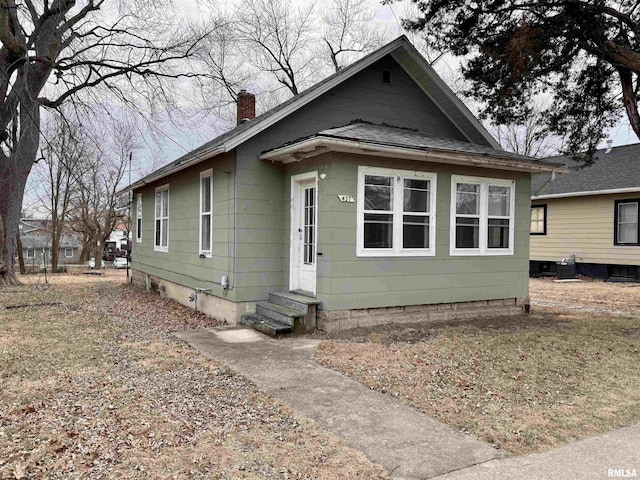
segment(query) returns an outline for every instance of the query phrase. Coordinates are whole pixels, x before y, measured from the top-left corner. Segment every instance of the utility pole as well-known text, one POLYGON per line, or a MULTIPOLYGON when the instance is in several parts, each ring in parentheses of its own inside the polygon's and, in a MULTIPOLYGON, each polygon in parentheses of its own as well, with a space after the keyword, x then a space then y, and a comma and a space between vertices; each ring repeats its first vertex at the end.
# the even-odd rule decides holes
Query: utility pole
MULTIPOLYGON (((126 269, 127 281, 128 283, 132 283, 132 277, 130 280, 130 265, 133 239, 131 233, 131 220, 133 197, 133 191, 129 190, 128 196, 130 197, 128 206, 127 231, 127 244, 128 248, 126 269)), ((129 161, 128 184, 131 185, 131 179, 132 157, 132 152, 130 152, 129 157, 129 161)))

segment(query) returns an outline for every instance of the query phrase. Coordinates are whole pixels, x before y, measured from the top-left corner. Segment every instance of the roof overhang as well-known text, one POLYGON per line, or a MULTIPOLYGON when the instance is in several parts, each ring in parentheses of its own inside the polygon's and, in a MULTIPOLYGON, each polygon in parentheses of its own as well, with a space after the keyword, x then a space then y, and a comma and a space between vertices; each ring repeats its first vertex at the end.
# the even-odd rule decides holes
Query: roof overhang
POLYGON ((562 173, 567 171, 564 167, 551 163, 536 161, 514 160, 486 155, 432 148, 414 148, 371 143, 345 139, 328 138, 319 136, 307 139, 263 153, 259 158, 266 161, 279 162, 286 164, 296 162, 328 152, 339 152, 409 160, 451 164, 533 173, 555 172, 562 173))
POLYGON ((531 197, 532 200, 538 200, 560 198, 576 197, 585 196, 603 195, 612 194, 633 193, 640 192, 640 187, 631 187, 627 188, 623 188, 602 190, 588 191, 573 192, 553 194, 541 195, 531 197))
POLYGON ((218 147, 204 152, 187 160, 186 161, 164 171, 158 172, 157 174, 146 177, 118 191, 115 195, 121 195, 149 184, 192 166, 196 164, 226 152, 225 147, 218 147))

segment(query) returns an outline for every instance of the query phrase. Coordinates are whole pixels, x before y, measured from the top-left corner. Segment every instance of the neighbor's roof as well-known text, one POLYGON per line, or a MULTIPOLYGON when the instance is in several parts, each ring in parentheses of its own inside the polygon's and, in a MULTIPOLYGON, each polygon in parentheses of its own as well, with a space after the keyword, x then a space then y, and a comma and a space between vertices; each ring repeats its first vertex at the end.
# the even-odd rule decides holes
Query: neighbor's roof
POLYGON ((604 194, 611 193, 640 192, 640 143, 612 148, 610 152, 606 154, 606 149, 597 150, 594 157, 594 162, 588 166, 584 166, 576 162, 567 156, 561 156, 546 158, 545 161, 561 162, 569 169, 569 173, 556 176, 552 182, 549 174, 541 174, 532 176, 532 199, 537 199, 604 194))
MULTIPOLYGON (((49 249, 51 246, 51 239, 49 235, 31 235, 27 234, 21 238, 23 249, 49 249)), ((80 240, 73 235, 62 235, 59 248, 80 248, 80 240)))
POLYGON ((502 148, 463 103, 450 89, 404 35, 321 81, 304 91, 272 109, 251 120, 245 122, 164 166, 122 190, 119 194, 155 181, 188 167, 223 153, 230 151, 277 122, 355 75, 389 54, 397 61, 439 108, 443 110, 451 120, 470 141, 477 143, 484 143, 498 149, 502 148))
POLYGON ((544 171, 563 170, 559 164, 458 140, 431 135, 417 130, 387 125, 380 125, 358 120, 348 125, 321 131, 314 135, 293 141, 264 153, 259 158, 287 163, 293 162, 329 151, 338 151, 428 161, 442 162, 530 171, 544 171))

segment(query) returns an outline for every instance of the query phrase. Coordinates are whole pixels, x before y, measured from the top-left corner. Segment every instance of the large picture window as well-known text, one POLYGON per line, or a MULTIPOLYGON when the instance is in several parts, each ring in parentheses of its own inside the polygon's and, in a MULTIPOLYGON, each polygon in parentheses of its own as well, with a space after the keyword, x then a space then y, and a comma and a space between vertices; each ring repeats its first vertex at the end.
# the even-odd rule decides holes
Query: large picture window
POLYGON ((452 179, 450 255, 513 255, 514 227, 515 185, 514 181, 474 177, 453 176, 452 179))
POLYGON ((168 251, 169 239, 169 185, 165 185, 161 187, 158 187, 155 192, 155 225, 154 232, 155 240, 154 249, 157 251, 168 251))
POLYGON ((142 194, 137 194, 136 211, 136 239, 137 243, 142 242, 142 210, 143 212, 142 205, 142 194))
POLYGON ((213 200, 212 177, 212 170, 208 170, 200 174, 200 224, 199 229, 200 235, 199 246, 199 253, 207 257, 211 257, 212 253, 212 208, 213 200))
POLYGON ((435 255, 435 209, 436 175, 431 173, 366 167, 359 167, 357 256, 414 256, 435 255))
POLYGON ((615 200, 615 207, 614 243, 616 245, 631 245, 633 246, 640 245, 640 199, 630 199, 628 200, 615 200))

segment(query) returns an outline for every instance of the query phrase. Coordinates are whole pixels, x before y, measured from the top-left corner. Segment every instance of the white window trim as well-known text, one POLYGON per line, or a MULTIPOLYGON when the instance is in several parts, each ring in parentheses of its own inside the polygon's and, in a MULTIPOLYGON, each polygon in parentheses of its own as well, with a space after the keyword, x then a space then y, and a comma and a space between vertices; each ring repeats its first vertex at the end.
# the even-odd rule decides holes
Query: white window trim
POLYGON ((26 258, 29 259, 35 259, 35 249, 26 249, 26 258), (33 254, 31 255, 29 255, 29 252, 33 252, 33 254))
POLYGON ((207 258, 211 258, 213 249, 213 169, 209 169, 200 173, 199 192, 200 203, 199 212, 199 221, 198 236, 199 254, 203 255, 207 258), (202 247, 202 226, 203 224, 202 219, 204 214, 203 210, 202 193, 202 178, 210 177, 210 212, 208 213, 210 217, 210 236, 209 240, 210 250, 205 251, 202 247))
POLYGON ((65 258, 72 258, 73 256, 73 248, 65 248, 64 254, 65 258), (69 256, 67 253, 69 250, 71 253, 69 256))
MULTIPOLYGON (((136 216, 136 242, 141 244, 142 240, 142 222, 143 214, 142 216, 143 206, 143 197, 142 193, 137 195, 136 216)), ((155 204, 154 207, 155 209, 155 204)))
POLYGON ((452 175, 451 180, 450 227, 450 256, 497 256, 514 255, 515 219, 515 199, 516 193, 515 184, 515 180, 498 179, 483 177, 479 177, 452 175), (456 187, 458 183, 480 184, 480 207, 479 244, 479 248, 456 248, 456 187), (487 248, 488 220, 488 196, 489 186, 493 186, 510 187, 509 244, 509 248, 505 249, 487 248))
POLYGON ((437 174, 428 172, 392 169, 374 167, 358 166, 357 216, 357 232, 356 257, 412 257, 435 256, 436 226, 436 208, 437 174), (394 176, 393 215, 393 249, 364 249, 364 179, 365 175, 394 176), (397 194, 397 190, 403 191, 403 185, 398 179, 415 179, 430 180, 430 200, 429 245, 429 249, 402 249, 403 213, 402 196, 397 194))
MULTIPOLYGON (((169 188, 169 184, 165 184, 156 188, 155 193, 167 191, 167 206, 166 217, 160 216, 159 218, 157 215, 157 210, 156 205, 157 197, 155 194, 154 196, 154 251, 163 252, 168 252, 170 239, 169 238, 169 230, 170 232, 169 223, 170 197, 169 188), (161 220, 160 223, 160 243, 162 240, 162 221, 165 217, 167 220, 167 246, 160 246, 156 244, 157 229, 157 220, 161 220)), ((161 212, 162 216, 162 195, 160 198, 161 212)))

